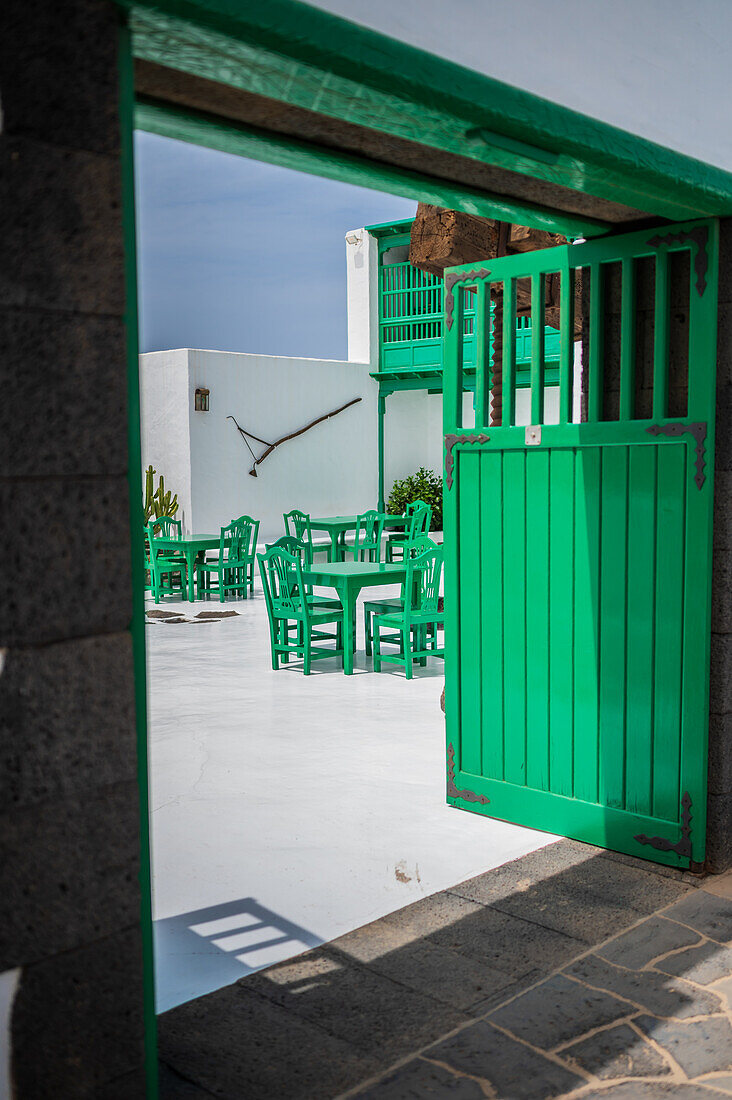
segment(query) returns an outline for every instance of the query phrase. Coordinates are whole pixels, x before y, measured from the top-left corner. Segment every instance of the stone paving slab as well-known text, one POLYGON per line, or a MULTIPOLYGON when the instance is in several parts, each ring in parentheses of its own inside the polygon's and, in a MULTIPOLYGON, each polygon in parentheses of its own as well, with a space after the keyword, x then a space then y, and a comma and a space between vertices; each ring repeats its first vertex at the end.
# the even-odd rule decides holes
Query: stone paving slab
POLYGON ((685 1022, 659 1020, 649 1016, 639 1016, 636 1021, 638 1027, 673 1057, 689 1078, 709 1073, 732 1070, 732 1026, 727 1016, 716 1016, 685 1022))
POLYGON ((162 1100, 211 1095, 228 1100, 352 1100, 621 1100, 711 1100, 732 1094, 732 978, 731 967, 732 899, 703 889, 689 875, 625 857, 620 860, 569 840, 559 843, 403 909, 333 942, 161 1016, 161 1056, 174 1072, 163 1081, 162 1100))
POLYGON ((638 970, 665 953, 702 942, 699 934, 675 922, 664 918, 655 916, 597 949, 598 955, 617 965, 638 970))
POLYGON ((706 985, 729 976, 732 972, 732 949, 722 947, 718 944, 710 941, 677 953, 655 964, 656 969, 666 974, 677 975, 701 985, 706 985))
POLYGON ((681 1019, 717 1013, 725 1008, 718 996, 680 978, 667 976, 654 970, 635 972, 616 966, 595 955, 588 955, 565 969, 564 973, 579 980, 586 985, 607 991, 656 1016, 681 1019))
POLYGON ((424 1052, 424 1057, 445 1064, 453 1070, 479 1078, 487 1083, 494 1092, 488 1092, 489 1096, 509 1097, 513 1100, 544 1100, 562 1095, 586 1083, 586 1079, 560 1063, 510 1037, 486 1021, 479 1022, 424 1052))
POLYGON ((670 1065, 651 1043, 642 1037, 628 1024, 620 1024, 599 1032, 587 1038, 562 1049, 562 1059, 602 1079, 615 1079, 625 1077, 667 1077, 672 1071, 670 1065))

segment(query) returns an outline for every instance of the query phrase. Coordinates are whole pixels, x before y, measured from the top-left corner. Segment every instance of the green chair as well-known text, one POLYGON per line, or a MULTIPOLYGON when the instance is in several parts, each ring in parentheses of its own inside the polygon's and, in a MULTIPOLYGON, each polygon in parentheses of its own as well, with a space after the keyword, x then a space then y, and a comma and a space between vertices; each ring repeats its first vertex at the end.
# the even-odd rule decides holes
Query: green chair
POLYGON ((379 562, 381 558, 381 543, 384 521, 382 515, 375 510, 370 510, 365 513, 358 515, 354 541, 347 549, 354 554, 354 561, 362 561, 379 562))
POLYGON ((160 602, 161 597, 168 595, 179 595, 185 598, 187 594, 187 569, 184 555, 167 544, 160 544, 161 537, 181 539, 181 522, 168 517, 160 517, 149 522, 146 528, 147 549, 146 554, 147 558, 146 565, 150 574, 150 586, 156 605, 160 602))
POLYGON ((417 500, 407 505, 405 514, 406 522, 404 531, 393 532, 388 538, 385 549, 385 561, 392 562, 404 560, 404 543, 413 542, 419 537, 428 533, 431 525, 432 513, 431 507, 422 500, 417 500))
POLYGON ((246 516, 220 529, 220 538, 218 559, 209 561, 203 560, 195 562, 195 572, 199 595, 210 595, 218 592, 220 602, 224 602, 228 592, 242 593, 246 600, 248 592, 253 593, 253 553, 256 548, 256 540, 259 523, 246 516), (217 585, 210 584, 215 574, 217 579, 217 585))
POLYGON ((287 663, 291 655, 302 656, 304 662, 303 673, 309 676, 312 661, 327 657, 340 657, 343 666, 343 607, 320 608, 311 604, 306 596, 301 559, 294 554, 289 554, 283 547, 274 545, 263 554, 258 559, 269 620, 272 662, 273 669, 278 670, 281 662, 287 663), (335 641, 335 649, 313 644, 325 641, 335 641), (315 628, 335 623, 335 631, 323 631, 315 628), (290 641, 290 631, 294 626, 296 633, 294 641, 290 641))
MULTIPOLYGON (((302 567, 305 571, 312 563, 312 551, 306 542, 299 540, 293 536, 286 535, 281 537, 271 544, 265 544, 265 551, 269 551, 273 547, 278 547, 283 549, 289 554, 299 559, 302 567)), ((337 599, 315 596, 312 592, 312 586, 306 584, 305 589, 306 596, 311 606, 322 608, 329 608, 342 609, 342 603, 337 599)))
POLYGON ((295 509, 283 515, 285 533, 307 543, 310 549, 310 562, 312 563, 314 553, 323 550, 326 554, 326 559, 329 563, 332 558, 332 547, 330 537, 319 539, 313 539, 310 523, 310 515, 295 509))
MULTIPOLYGON (((364 600, 364 619, 365 651, 367 656, 372 655, 372 647, 373 635, 372 622, 374 614, 387 613, 393 611, 402 611, 404 607, 404 586, 403 584, 401 595, 397 597, 389 597, 379 600, 364 600)), ((408 554, 414 557, 433 549, 440 549, 436 543, 427 536, 422 536, 413 543, 406 545, 408 554)), ((437 631, 435 627, 429 631, 432 635, 437 631)))
POLYGON ((424 665, 428 656, 444 658, 444 647, 437 647, 437 625, 444 623, 444 613, 437 611, 443 559, 442 549, 436 546, 415 557, 408 556, 406 563, 405 597, 403 610, 374 615, 374 671, 380 672, 383 660, 404 665, 406 679, 411 679, 413 674, 412 666, 415 659, 424 665), (399 652, 386 654, 381 651, 383 642, 399 646, 399 652), (427 638, 427 629, 430 625, 434 627, 429 645, 427 638))

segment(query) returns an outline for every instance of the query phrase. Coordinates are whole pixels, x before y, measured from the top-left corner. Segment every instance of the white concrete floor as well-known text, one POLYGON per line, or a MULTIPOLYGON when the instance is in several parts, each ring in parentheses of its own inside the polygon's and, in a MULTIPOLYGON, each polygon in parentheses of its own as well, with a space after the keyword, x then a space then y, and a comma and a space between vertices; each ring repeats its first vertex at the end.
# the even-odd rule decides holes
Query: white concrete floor
MULTIPOLYGON (((224 608, 238 615, 215 622, 150 623, 147 632, 152 834, 159 1012, 362 925, 414 901, 549 843, 555 837, 446 806, 444 724, 439 702, 443 681, 443 662, 432 658, 409 683, 396 665, 377 675, 363 652, 362 612, 359 604, 359 651, 353 677, 345 677, 332 659, 317 662, 310 678, 303 677, 299 660, 275 673, 271 668, 266 610, 258 582, 254 600, 228 600, 224 608)), ((166 601, 159 608, 192 617, 203 610, 218 611, 219 602, 188 604, 166 601)))

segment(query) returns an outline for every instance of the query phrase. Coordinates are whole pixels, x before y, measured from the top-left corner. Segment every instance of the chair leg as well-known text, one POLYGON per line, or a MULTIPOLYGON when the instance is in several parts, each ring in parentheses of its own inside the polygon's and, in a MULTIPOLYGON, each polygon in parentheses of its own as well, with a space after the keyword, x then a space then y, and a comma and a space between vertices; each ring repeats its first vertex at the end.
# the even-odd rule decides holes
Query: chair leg
POLYGON ((381 658, 381 648, 380 627, 377 615, 373 620, 373 634, 374 672, 380 672, 382 663, 381 658))
POLYGON ((364 622, 365 644, 365 651, 367 656, 372 656, 372 644, 371 621, 371 612, 364 606, 364 622))
POLYGON ((307 627, 302 625, 304 664, 303 671, 304 675, 309 676, 311 669, 311 664, 312 628, 308 622, 307 627))
POLYGON ((412 665, 412 656, 411 631, 405 627, 402 632, 405 666, 405 676, 407 680, 411 679, 413 674, 412 665))

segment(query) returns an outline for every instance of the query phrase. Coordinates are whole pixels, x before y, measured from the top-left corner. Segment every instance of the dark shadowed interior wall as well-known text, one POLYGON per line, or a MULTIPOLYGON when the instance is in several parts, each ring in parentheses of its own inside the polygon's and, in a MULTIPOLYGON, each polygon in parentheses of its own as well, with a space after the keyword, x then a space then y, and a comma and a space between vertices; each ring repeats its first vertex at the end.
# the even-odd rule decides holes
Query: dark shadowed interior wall
POLYGON ((118 73, 119 12, 104 0, 12 0, 3 8, 0 41, 0 237, 2 252, 0 267, 0 493, 4 552, 0 583, 0 719, 3 760, 0 847, 4 884, 0 906, 0 971, 21 968, 12 1020, 15 1082, 18 1098, 144 1096, 138 804, 131 634, 131 596, 127 472, 127 398, 118 73))

